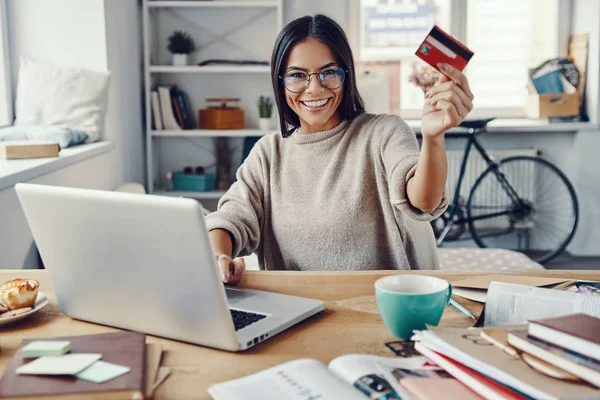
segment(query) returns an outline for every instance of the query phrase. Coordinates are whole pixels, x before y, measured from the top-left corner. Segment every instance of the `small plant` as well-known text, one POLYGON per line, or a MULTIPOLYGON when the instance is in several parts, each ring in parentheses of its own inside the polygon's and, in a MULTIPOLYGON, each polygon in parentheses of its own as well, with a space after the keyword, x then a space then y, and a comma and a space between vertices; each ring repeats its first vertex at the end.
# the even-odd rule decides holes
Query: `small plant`
POLYGON ((259 99, 258 104, 259 114, 260 118, 270 118, 272 114, 273 104, 273 99, 269 96, 263 96, 261 95, 259 99))
POLYGON ((168 39, 168 43, 167 47, 170 52, 174 54, 189 54, 196 51, 196 45, 194 39, 187 33, 176 29, 168 39))

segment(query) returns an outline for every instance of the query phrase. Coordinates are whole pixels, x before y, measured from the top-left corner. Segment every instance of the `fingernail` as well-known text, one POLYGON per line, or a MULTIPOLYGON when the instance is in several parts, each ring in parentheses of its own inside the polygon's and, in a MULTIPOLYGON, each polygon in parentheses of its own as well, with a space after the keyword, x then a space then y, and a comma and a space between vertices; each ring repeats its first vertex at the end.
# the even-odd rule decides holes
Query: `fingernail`
POLYGON ((225 273, 222 274, 222 279, 224 283, 227 283, 229 280, 229 278, 227 274, 225 273))
POLYGON ((444 63, 438 63, 437 65, 439 69, 441 69, 443 71, 447 71, 448 69, 448 65, 444 63))
POLYGON ((426 99, 429 99, 431 97, 431 93, 429 91, 425 96, 426 99))

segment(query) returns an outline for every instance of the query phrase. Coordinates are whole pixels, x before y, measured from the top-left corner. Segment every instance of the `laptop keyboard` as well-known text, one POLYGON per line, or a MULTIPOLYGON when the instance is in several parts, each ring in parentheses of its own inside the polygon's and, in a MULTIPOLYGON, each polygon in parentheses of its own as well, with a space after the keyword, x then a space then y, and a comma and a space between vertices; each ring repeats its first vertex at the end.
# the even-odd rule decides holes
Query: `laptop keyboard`
POLYGON ((230 309, 236 332, 241 329, 266 317, 266 315, 236 310, 230 309))

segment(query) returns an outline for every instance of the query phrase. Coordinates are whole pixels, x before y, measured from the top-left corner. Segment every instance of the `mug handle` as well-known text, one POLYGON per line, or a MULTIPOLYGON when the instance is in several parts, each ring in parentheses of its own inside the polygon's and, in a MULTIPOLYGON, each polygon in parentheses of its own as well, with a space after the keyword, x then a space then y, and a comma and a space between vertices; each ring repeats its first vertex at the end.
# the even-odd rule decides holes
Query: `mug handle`
POLYGON ((449 304, 452 296, 452 286, 450 282, 448 282, 448 293, 447 304, 449 304))

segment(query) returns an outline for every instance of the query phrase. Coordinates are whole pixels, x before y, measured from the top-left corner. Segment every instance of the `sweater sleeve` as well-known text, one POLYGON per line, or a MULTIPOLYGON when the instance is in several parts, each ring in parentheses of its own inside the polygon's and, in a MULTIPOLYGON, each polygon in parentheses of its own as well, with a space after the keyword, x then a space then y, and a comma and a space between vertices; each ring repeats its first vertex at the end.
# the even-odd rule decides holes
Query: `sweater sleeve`
POLYGON ((208 215, 205 219, 208 230, 221 229, 228 231, 233 239, 233 258, 251 254, 257 250, 261 239, 261 228, 263 220, 264 169, 267 162, 259 143, 257 143, 236 173, 236 180, 225 194, 220 198, 217 211, 208 215))
POLYGON ((438 218, 445 210, 448 203, 445 191, 439 206, 431 213, 424 212, 410 204, 406 189, 408 180, 414 176, 419 158, 419 148, 414 131, 399 116, 389 115, 383 117, 377 130, 381 133, 381 142, 380 153, 389 187, 390 202, 401 211, 413 219, 421 221, 428 221, 438 218))

